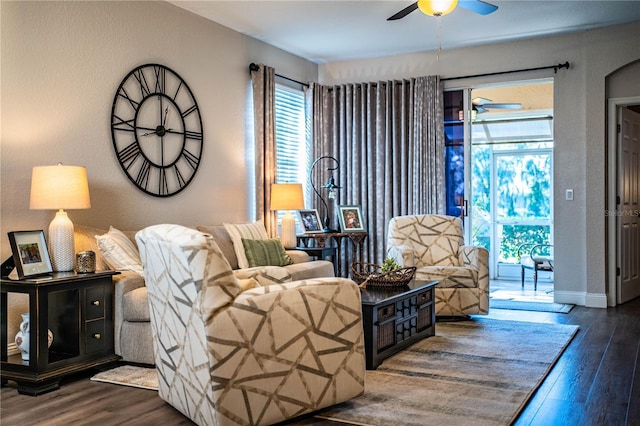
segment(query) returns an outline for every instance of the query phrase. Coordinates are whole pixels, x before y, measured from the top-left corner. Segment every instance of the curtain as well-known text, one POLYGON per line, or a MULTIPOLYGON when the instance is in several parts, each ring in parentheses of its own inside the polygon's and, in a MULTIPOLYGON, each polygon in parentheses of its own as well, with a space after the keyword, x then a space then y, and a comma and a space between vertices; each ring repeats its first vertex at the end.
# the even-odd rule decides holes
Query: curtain
MULTIPOLYGON (((315 84, 310 87, 309 93, 313 110, 313 157, 318 158, 324 155, 334 156, 341 166, 334 174, 340 187, 335 205, 360 205, 368 234, 365 249, 365 260, 380 264, 386 256, 386 238, 388 221, 396 215, 445 213, 445 187, 443 89, 437 75, 398 81, 350 84, 329 87, 315 84)), ((329 173, 323 169, 317 171, 316 182, 326 182, 329 173)), ((332 205, 332 225, 336 225, 336 206, 332 205)), ((321 203, 315 203, 320 212, 321 203)))
POLYGON ((268 234, 273 237, 277 237, 277 213, 270 210, 271 192, 271 185, 276 181, 276 146, 275 123, 275 69, 261 64, 255 68, 251 68, 251 77, 252 81, 255 149, 255 192, 256 220, 263 220, 268 234))

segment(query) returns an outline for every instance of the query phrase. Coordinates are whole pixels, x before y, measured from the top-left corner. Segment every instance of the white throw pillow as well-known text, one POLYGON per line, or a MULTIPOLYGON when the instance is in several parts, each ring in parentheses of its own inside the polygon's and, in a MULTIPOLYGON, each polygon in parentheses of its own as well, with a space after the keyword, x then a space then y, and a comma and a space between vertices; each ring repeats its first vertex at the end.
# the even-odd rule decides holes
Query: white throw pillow
POLYGON ((108 266, 112 269, 118 271, 128 270, 143 275, 143 270, 139 253, 137 248, 131 240, 122 232, 111 226, 109 230, 106 234, 95 236, 100 250, 108 266))
POLYGON ((262 220, 253 223, 235 224, 224 223, 224 225, 231 238, 237 258, 239 268, 249 268, 249 263, 246 256, 244 246, 242 242, 242 238, 256 240, 263 240, 269 238, 267 234, 266 229, 262 220))

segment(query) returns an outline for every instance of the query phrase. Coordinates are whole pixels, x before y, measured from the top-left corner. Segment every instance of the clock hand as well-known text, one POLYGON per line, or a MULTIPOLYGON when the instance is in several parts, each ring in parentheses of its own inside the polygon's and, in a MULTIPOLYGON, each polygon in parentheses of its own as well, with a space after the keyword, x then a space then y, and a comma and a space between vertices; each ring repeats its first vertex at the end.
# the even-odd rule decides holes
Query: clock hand
POLYGON ((168 113, 168 105, 165 110, 164 120, 163 118, 162 123, 163 128, 166 123, 166 121, 168 113))

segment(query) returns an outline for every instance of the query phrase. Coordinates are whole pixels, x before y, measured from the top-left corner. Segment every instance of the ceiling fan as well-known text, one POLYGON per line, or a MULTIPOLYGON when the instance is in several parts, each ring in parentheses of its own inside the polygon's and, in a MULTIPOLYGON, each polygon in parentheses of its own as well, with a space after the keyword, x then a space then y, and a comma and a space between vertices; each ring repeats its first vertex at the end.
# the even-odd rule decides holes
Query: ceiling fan
POLYGON ((458 4, 460 7, 482 15, 487 15, 494 12, 498 9, 498 6, 479 0, 418 0, 418 1, 405 8, 387 19, 389 21, 402 19, 403 18, 417 9, 419 9, 425 14, 433 16, 442 16, 452 12, 458 4))
POLYGON ((522 108, 522 105, 519 103, 490 103, 493 102, 489 99, 478 97, 472 99, 473 110, 478 112, 478 114, 488 112, 489 109, 504 109, 517 110, 522 108))

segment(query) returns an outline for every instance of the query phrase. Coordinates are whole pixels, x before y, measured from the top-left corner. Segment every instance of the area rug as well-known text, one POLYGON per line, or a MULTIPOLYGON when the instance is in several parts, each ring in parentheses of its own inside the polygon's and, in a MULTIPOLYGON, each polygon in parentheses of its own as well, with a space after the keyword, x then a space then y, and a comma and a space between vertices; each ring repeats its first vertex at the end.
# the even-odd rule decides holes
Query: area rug
POLYGON ((490 309, 497 309, 520 310, 543 312, 562 313, 568 313, 573 309, 574 305, 570 304, 551 303, 541 302, 531 302, 502 299, 498 299, 490 298, 490 309))
POLYGON ((156 370, 155 368, 145 368, 137 366, 125 365, 101 372, 93 376, 90 380, 101 382, 128 386, 152 390, 158 390, 158 380, 156 370))
POLYGON ((487 426, 512 424, 578 330, 578 326, 483 319, 453 323, 437 323, 436 336, 421 341, 386 360, 374 371, 366 371, 366 390, 364 395, 320 412, 317 418, 361 425, 477 425, 487 426))

